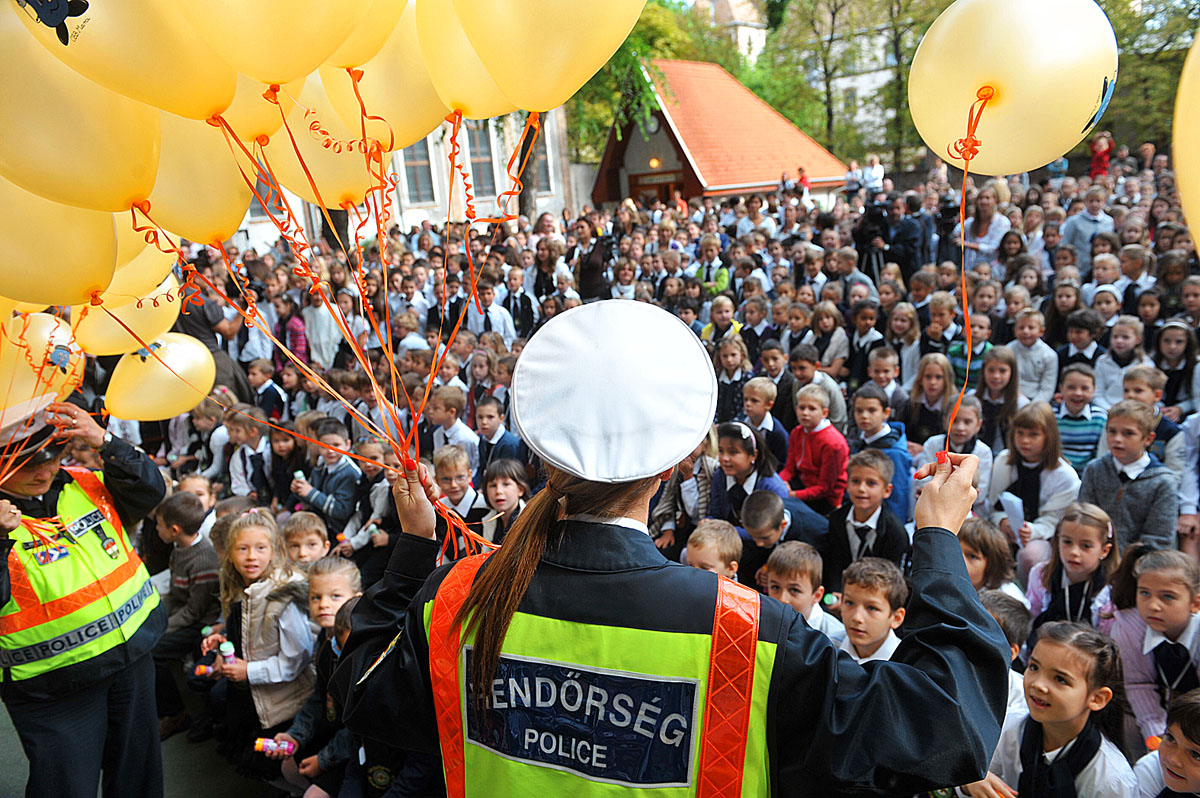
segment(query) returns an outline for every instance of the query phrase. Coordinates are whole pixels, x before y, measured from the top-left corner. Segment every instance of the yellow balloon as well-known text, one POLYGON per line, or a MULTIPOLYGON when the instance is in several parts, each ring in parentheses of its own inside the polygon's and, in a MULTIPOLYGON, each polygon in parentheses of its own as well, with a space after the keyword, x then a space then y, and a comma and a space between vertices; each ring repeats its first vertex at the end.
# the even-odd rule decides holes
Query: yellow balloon
POLYGON ((52 202, 0 178, 0 208, 6 209, 0 215, 0 239, 4 244, 6 266, 0 269, 0 295, 21 302, 52 304, 80 304, 88 301, 94 291, 104 291, 113 276, 117 246, 112 214, 52 202))
POLYGON ((78 14, 60 20, 61 14, 52 15, 45 25, 33 9, 39 6, 63 9, 67 4, 29 4, 10 0, 14 11, 47 50, 78 73, 120 94, 183 116, 202 120, 224 110, 234 98, 235 71, 205 48, 195 46, 193 31, 171 0, 142 0, 138 2, 91 2, 78 14))
MULTIPOLYGON (((428 72, 417 39, 415 6, 411 3, 400 18, 387 41, 376 56, 362 65, 359 89, 368 114, 382 117, 387 123, 369 122, 367 127, 368 135, 394 150, 406 147, 430 133, 450 112, 438 96, 428 72)), ((360 130, 361 111, 350 77, 344 70, 323 66, 320 75, 329 100, 339 117, 350 130, 360 130)))
POLYGON ((151 343, 152 352, 142 349, 126 354, 115 366, 106 395, 106 407, 111 414, 122 419, 145 421, 165 420, 190 411, 204 399, 214 384, 216 371, 212 353, 196 338, 181 333, 166 333, 151 343))
POLYGON ((232 66, 236 71, 263 83, 280 84, 295 80, 313 71, 333 53, 359 24, 372 0, 252 0, 183 0, 177 4, 208 47, 232 66))
POLYGON ((76 340, 82 349, 89 354, 98 356, 123 354, 141 347, 143 342, 152 341, 171 329, 180 313, 179 282, 173 274, 169 274, 163 282, 141 299, 122 304, 124 297, 103 294, 101 298, 106 300, 103 306, 78 306, 72 309, 72 319, 78 319, 75 328, 76 340))
POLYGON ((608 61, 633 29, 645 4, 645 0, 610 0, 590 13, 581 16, 576 0, 453 0, 453 5, 465 34, 495 83, 507 98, 518 107, 527 110, 546 111, 562 105, 608 61))
POLYGON ((371 0, 362 20, 325 63, 336 68, 345 68, 358 66, 365 63, 376 55, 387 39, 406 7, 408 0, 371 0))
POLYGON ((113 213, 112 218, 115 230, 117 243, 116 266, 118 270, 123 266, 139 256, 148 245, 143 234, 134 230, 131 213, 113 213))
POLYGON ((969 170, 980 175, 1005 175, 1035 169, 1055 160, 1076 145, 1097 122, 1110 100, 1117 76, 1118 56, 1115 34, 1104 12, 1091 0, 957 0, 935 20, 916 51, 910 71, 908 97, 914 124, 933 154, 960 168, 964 162, 948 149, 967 134, 967 114, 982 87, 991 86, 996 93, 984 109, 976 134, 981 144, 969 170), (982 37, 986 37, 986 46, 963 46, 982 37))
POLYGON ((1200 133, 1200 46, 1193 44, 1186 59, 1178 85, 1174 113, 1172 155, 1175 161, 1175 176, 1184 212, 1193 220, 1200 220, 1200 161, 1194 152, 1195 144, 1200 133))
POLYGON ((69 395, 82 380, 85 360, 81 349, 73 337, 70 325, 52 314, 34 313, 5 319, 0 337, 0 407, 6 408, 0 427, 7 426, 51 402, 69 395))
POLYGON ((285 130, 277 132, 263 151, 278 180, 283 186, 309 202, 331 208, 340 208, 346 203, 361 204, 372 182, 360 146, 360 131, 353 131, 339 119, 326 96, 320 76, 311 75, 299 99, 300 104, 288 114, 288 123, 296 142, 296 149, 285 130), (324 146, 325 138, 314 133, 309 126, 314 119, 340 144, 340 148, 324 146), (313 190, 296 154, 297 147, 320 192, 320 199, 313 190), (316 113, 306 121, 304 108, 310 108, 316 113))
POLYGON ((0 139, 0 175, 39 195, 55 201, 96 210, 113 211, 127 210, 134 202, 145 198, 153 185, 158 156, 158 122, 156 109, 122 96, 83 77, 49 54, 19 21, 17 13, 0 14, 0 50, 12 68, 0 72, 0 116, 6 127, 0 139))
MULTIPOLYGON (((226 240, 236 233, 250 205, 252 192, 241 172, 229 143, 219 129, 206 122, 188 119, 161 112, 162 148, 156 184, 150 195, 151 215, 159 226, 191 241, 208 244, 226 240)), ((253 180, 253 171, 246 173, 253 180)))
POLYGON ((167 276, 176 260, 176 256, 170 253, 166 253, 153 246, 148 246, 134 258, 125 264, 117 267, 109 284, 102 295, 111 305, 115 306, 150 294, 167 276))
POLYGON ((45 303, 23 303, 4 297, 0 297, 0 319, 7 319, 13 312, 26 313, 36 313, 44 310, 49 306, 45 303))
POLYGON ((279 106, 266 100, 263 96, 269 87, 244 75, 237 75, 237 92, 233 102, 222 115, 239 139, 245 142, 252 142, 260 136, 271 137, 282 125, 280 106, 286 114, 294 106, 293 97, 299 97, 305 82, 304 78, 284 84, 277 95, 279 106))
MULTIPOLYGON (((467 39, 453 5, 445 0, 413 0, 416 7, 416 23, 419 42, 426 66, 436 90, 444 105, 454 110, 461 110, 464 117, 471 119, 484 119, 508 113, 516 109, 515 105, 501 92, 467 39)), ((522 52, 513 50, 508 53, 510 58, 526 57, 536 59, 537 50, 522 52)))

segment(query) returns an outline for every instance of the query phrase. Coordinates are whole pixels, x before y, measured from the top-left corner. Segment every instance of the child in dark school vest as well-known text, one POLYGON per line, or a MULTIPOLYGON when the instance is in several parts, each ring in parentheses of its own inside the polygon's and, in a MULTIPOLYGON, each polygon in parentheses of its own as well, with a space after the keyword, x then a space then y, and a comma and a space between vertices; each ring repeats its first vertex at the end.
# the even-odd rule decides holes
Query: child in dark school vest
POLYGON ((1130 798, 1138 793, 1136 779, 1122 751, 1123 728, 1120 655, 1114 641, 1088 626, 1069 622, 1056 622, 1044 625, 1023 678, 1029 712, 1008 714, 986 778, 964 789, 973 798, 1018 795, 1022 798, 1130 798))

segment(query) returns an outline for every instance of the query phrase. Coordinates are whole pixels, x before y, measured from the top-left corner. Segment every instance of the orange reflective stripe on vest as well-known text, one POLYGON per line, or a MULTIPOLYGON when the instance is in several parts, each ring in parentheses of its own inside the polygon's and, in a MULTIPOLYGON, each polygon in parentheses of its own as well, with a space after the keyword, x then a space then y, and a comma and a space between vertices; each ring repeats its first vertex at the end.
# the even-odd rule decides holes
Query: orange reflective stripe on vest
POLYGON ((707 694, 698 771, 697 798, 732 798, 741 794, 743 769, 749 724, 760 608, 759 592, 725 578, 720 578, 714 617, 707 694))
POLYGON ((141 565, 141 559, 130 548, 110 494, 94 472, 84 468, 64 467, 87 497, 101 512, 117 533, 127 559, 115 570, 71 593, 43 603, 30 582, 24 566, 14 549, 10 550, 7 562, 11 581, 11 595, 21 609, 17 612, 0 618, 0 634, 12 634, 71 614, 110 593, 130 579, 141 565))
MULTIPOLYGON (((64 466, 63 470, 70 474, 78 486, 99 510, 118 533, 122 533, 123 529, 121 521, 113 503, 111 495, 94 471, 80 467, 64 466)), ((120 535, 123 544, 128 552, 127 540, 124 535, 120 535)))
POLYGON ((453 628, 453 620, 464 603, 478 570, 490 553, 469 556, 457 562, 445 577, 436 594, 431 616, 429 640, 430 654, 430 672, 435 711, 439 733, 448 798, 465 798, 464 738, 458 668, 460 645, 460 629, 453 628))
MULTIPOLYGON (((719 581, 714 616, 707 691, 696 785, 696 798, 735 798, 740 797, 750 717, 760 606, 759 592, 722 577, 719 581)), ((439 587, 431 613, 429 639, 430 674, 446 783, 447 798, 465 798, 465 746, 458 665, 461 646, 460 631, 451 624, 465 601, 477 572, 491 552, 465 558, 454 565, 439 587)))

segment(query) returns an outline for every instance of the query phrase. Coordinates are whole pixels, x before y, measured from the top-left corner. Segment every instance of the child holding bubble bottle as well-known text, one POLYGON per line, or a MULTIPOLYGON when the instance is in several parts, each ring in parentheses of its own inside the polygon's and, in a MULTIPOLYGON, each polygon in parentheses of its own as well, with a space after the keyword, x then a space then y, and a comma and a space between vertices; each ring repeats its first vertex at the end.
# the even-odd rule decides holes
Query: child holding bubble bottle
POLYGON ((243 513, 230 527, 220 573, 222 607, 228 623, 224 634, 212 633, 202 642, 202 653, 222 650, 215 664, 215 676, 225 678, 230 686, 225 711, 226 732, 217 750, 241 771, 255 777, 272 778, 280 773, 277 765, 252 751, 255 738, 270 737, 287 728, 312 691, 314 679, 311 664, 314 641, 307 612, 308 589, 304 573, 292 567, 285 544, 269 511, 254 509, 243 513))

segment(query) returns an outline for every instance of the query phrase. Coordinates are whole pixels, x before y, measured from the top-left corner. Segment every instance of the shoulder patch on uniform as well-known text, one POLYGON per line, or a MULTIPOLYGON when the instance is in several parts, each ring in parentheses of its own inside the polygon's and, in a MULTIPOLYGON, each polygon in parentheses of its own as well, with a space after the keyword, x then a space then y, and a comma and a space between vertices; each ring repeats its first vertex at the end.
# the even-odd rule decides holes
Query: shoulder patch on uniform
MULTIPOLYGON (((592 781, 631 787, 690 787, 700 688, 697 680, 658 676, 507 655, 501 655, 492 684, 489 707, 484 713, 466 711, 466 741, 507 759, 576 774, 592 781)), ((470 672, 471 648, 464 650, 463 675, 470 672)), ((474 705, 469 686, 463 684, 467 707, 474 705)))

